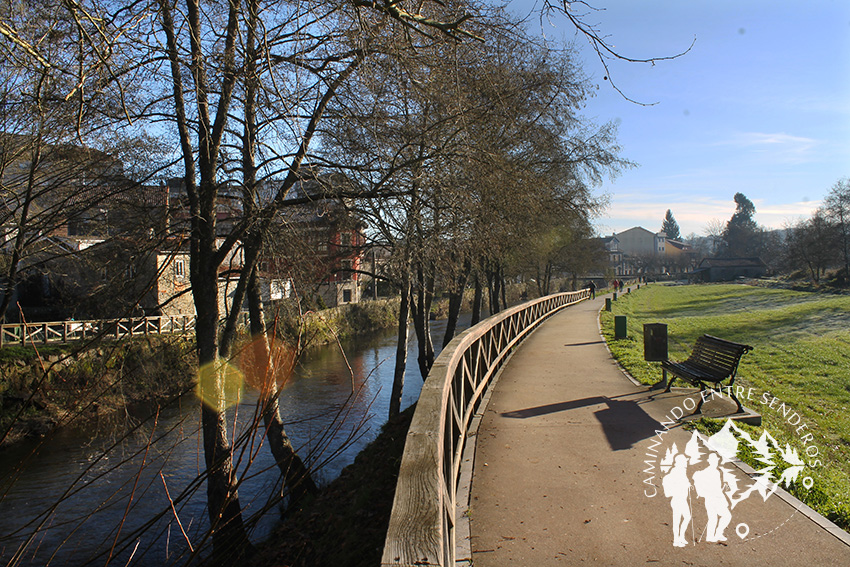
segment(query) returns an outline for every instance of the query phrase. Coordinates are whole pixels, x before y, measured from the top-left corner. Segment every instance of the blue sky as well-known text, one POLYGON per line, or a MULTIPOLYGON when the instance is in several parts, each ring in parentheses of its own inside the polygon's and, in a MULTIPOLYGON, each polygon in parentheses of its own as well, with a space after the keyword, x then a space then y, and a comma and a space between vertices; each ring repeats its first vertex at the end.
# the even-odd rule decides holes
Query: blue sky
MULTIPOLYGON (((835 182, 850 175, 850 0, 810 0, 806 2, 780 0, 588 0, 597 11, 577 8, 586 22, 594 24, 623 55, 635 58, 670 56, 693 46, 683 57, 654 64, 610 63, 611 78, 628 97, 653 106, 642 106, 626 101, 605 82, 603 66, 562 15, 542 21, 533 15, 530 25, 554 41, 578 40, 587 73, 599 87, 598 95, 590 100, 584 113, 599 122, 618 121, 622 156, 639 164, 599 189, 610 197, 609 210, 596 222, 599 233, 605 235, 637 226, 659 231, 666 209, 671 209, 683 233, 702 235, 710 220, 728 221, 734 211, 733 194, 743 192, 756 206, 756 221, 773 229, 811 214, 835 182)), ((518 13, 527 13, 536 3, 532 0, 512 0, 508 5, 518 13)))

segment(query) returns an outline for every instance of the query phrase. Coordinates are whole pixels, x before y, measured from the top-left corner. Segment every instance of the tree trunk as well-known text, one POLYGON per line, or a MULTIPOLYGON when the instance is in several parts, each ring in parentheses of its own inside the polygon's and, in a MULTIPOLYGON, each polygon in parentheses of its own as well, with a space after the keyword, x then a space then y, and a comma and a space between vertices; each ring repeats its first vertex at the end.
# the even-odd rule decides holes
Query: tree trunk
POLYGON ((205 462, 207 471, 207 499, 215 554, 223 560, 236 555, 250 548, 243 522, 237 489, 238 481, 233 467, 232 448, 228 440, 225 412, 226 403, 224 377, 217 353, 218 314, 217 281, 214 270, 212 275, 199 269, 199 277, 192 283, 197 314, 196 333, 200 373, 199 386, 202 402, 202 426, 205 462))
POLYGON ((501 281, 498 274, 498 266, 495 270, 487 269, 488 288, 488 292, 490 299, 490 316, 497 314, 501 310, 500 305, 500 283, 501 281))
POLYGON ((256 269, 254 267, 248 280, 247 293, 250 319, 252 364, 250 370, 252 372, 255 386, 260 390, 260 404, 270 449, 284 478, 284 487, 289 489, 291 507, 308 494, 318 494, 318 488, 313 480, 309 470, 294 449, 288 436, 285 431, 279 408, 279 392, 278 381, 285 381, 290 377, 295 360, 295 349, 284 350, 282 360, 276 360, 271 351, 266 330, 264 309, 256 269))
POLYGON ((473 298, 471 320, 470 325, 473 326, 480 322, 481 318, 481 312, 483 301, 483 288, 480 277, 478 272, 476 271, 474 278, 474 294, 473 298))
POLYGON ((410 308, 410 294, 409 271, 405 269, 402 282, 397 332, 397 347, 393 383, 391 393, 389 411, 389 418, 399 415, 403 390, 408 348, 408 327, 410 308))
MULTIPOLYGON (((253 231, 245 238, 244 261, 234 299, 241 305, 243 294, 247 295, 251 338, 250 349, 251 365, 245 372, 250 372, 253 383, 260 393, 259 405, 270 449, 284 480, 284 488, 288 489, 290 497, 289 508, 293 508, 306 494, 318 494, 318 489, 308 469, 293 447, 284 427, 279 408, 279 384, 290 378, 295 361, 296 348, 279 348, 281 357, 277 358, 270 347, 260 286, 257 265, 263 242, 263 233, 253 231)), ((246 216, 254 216, 257 173, 255 154, 257 134, 256 113, 256 94, 257 90, 256 65, 257 58, 256 43, 259 7, 257 0, 250 0, 247 5, 248 11, 248 20, 246 28, 246 50, 249 55, 246 62, 246 82, 244 104, 244 131, 242 143, 242 165, 244 186, 243 207, 246 216)), ((223 336, 230 337, 235 331, 236 317, 230 317, 223 336)))
POLYGON ((468 260, 464 262, 461 273, 454 283, 454 289, 451 290, 449 297, 449 307, 446 328, 442 345, 443 349, 452 340, 455 334, 459 315, 462 307, 464 291, 471 267, 471 263, 468 260))
POLYGON ((415 299, 412 298, 414 326, 417 338, 418 355, 417 359, 422 379, 426 379, 434 360, 434 351, 430 331, 430 309, 433 296, 434 277, 426 277, 423 267, 420 263, 417 268, 417 288, 415 299))
MULTIPOLYGON (((244 526, 237 491, 238 481, 233 467, 232 448, 228 439, 225 412, 225 385, 218 350, 219 315, 218 296, 218 269, 222 260, 216 247, 216 210, 218 158, 235 76, 229 76, 221 84, 215 120, 211 120, 209 96, 211 91, 207 79, 201 39, 201 18, 198 0, 186 0, 187 16, 191 38, 191 74, 196 92, 198 117, 198 170, 200 182, 195 186, 195 169, 182 95, 182 83, 170 9, 167 2, 161 2, 164 28, 167 37, 172 68, 175 101, 185 168, 185 180, 192 218, 190 261, 191 282, 197 317, 196 332, 202 399, 202 424, 207 472, 208 513, 210 517, 214 552, 222 561, 251 549, 244 526)), ((229 9, 226 33, 228 40, 222 58, 226 66, 232 66, 237 32, 237 9, 234 3, 229 9)))
POLYGON ((498 298, 494 291, 494 280, 493 273, 488 267, 485 271, 486 275, 487 285, 488 298, 489 302, 489 315, 491 316, 498 312, 498 298))
POLYGON ((506 283, 504 273, 504 267, 500 266, 498 270, 498 275, 500 286, 501 293, 502 307, 506 309, 508 306, 506 298, 506 283))

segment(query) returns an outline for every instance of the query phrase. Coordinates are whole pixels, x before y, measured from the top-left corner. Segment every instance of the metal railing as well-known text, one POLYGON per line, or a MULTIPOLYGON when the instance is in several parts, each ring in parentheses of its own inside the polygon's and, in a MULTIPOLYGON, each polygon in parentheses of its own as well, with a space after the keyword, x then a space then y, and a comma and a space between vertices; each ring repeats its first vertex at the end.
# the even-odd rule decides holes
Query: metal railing
POLYGON ((425 565, 456 566, 456 516, 458 483, 463 452, 469 425, 490 382, 516 345, 544 320, 563 308, 590 297, 589 289, 549 296, 513 307, 489 318, 464 332, 449 343, 436 360, 423 386, 406 439, 382 561, 383 566, 420 566, 425 565))
POLYGON ((100 337, 114 339, 155 334, 182 334, 194 331, 196 322, 195 315, 184 315, 180 316, 160 316, 119 319, 75 321, 45 322, 3 324, 0 328, 0 347, 8 345, 31 345, 60 344, 100 337))

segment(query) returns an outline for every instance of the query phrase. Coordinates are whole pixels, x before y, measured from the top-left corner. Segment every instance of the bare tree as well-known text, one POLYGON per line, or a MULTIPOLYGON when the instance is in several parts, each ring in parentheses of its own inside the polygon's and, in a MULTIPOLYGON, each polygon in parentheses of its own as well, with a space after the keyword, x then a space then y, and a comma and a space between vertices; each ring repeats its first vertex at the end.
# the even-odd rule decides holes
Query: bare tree
MULTIPOLYGON (((438 288, 450 292, 451 317, 457 318, 462 290, 473 272, 477 289, 488 283, 491 314, 504 307, 508 257, 540 232, 541 218, 557 221, 598 212, 601 203, 592 196, 589 188, 604 175, 625 164, 617 158, 612 125, 597 127, 582 119, 576 110, 587 95, 587 86, 570 55, 536 44, 517 24, 499 14, 482 21, 487 43, 435 44, 418 49, 415 56, 399 60, 377 60, 364 82, 352 83, 334 108, 334 119, 324 138, 328 146, 325 163, 336 162, 361 185, 374 191, 390 186, 383 199, 363 202, 359 211, 372 227, 374 239, 396 251, 397 282, 403 291, 399 330, 399 354, 405 345, 408 296, 419 346, 420 373, 425 378, 434 356, 428 322, 430 303, 438 288), (542 214, 548 210, 563 213, 563 217, 542 214)), ((396 375, 391 412, 396 411, 404 375, 396 375)), ((455 326, 449 323, 443 345, 451 339, 455 326)), ((400 358, 396 368, 404 370, 400 358)))
POLYGON ((836 259, 837 233, 834 226, 826 219, 823 210, 818 210, 810 219, 800 221, 794 225, 787 227, 787 238, 785 244, 787 260, 792 269, 807 268, 814 283, 818 284, 825 271, 836 259))
POLYGON ((827 219, 834 223, 838 231, 841 252, 843 256, 845 281, 850 281, 850 178, 845 178, 837 182, 831 189, 824 202, 824 209, 827 219))
POLYGON ((710 241, 709 254, 716 255, 719 251, 722 241, 725 224, 722 220, 715 218, 708 222, 708 224, 704 227, 703 232, 710 241))
MULTIPOLYGON (((226 333, 219 341, 218 273, 223 260, 243 239, 246 246, 238 286, 245 291, 256 274, 256 263, 262 241, 281 208, 294 202, 288 198, 291 189, 303 178, 302 169, 329 102, 367 58, 398 45, 395 35, 384 32, 397 24, 410 29, 435 29, 447 35, 465 35, 460 26, 464 18, 432 18, 403 10, 397 3, 331 4, 312 3, 263 6, 249 4, 247 24, 243 7, 235 2, 225 7, 202 6, 191 0, 186 3, 186 14, 180 14, 164 0, 159 3, 160 23, 170 69, 172 92, 167 99, 179 137, 191 223, 191 277, 198 322, 197 340, 203 397, 209 401, 202 407, 208 482, 209 508, 216 550, 228 553, 235 547, 243 548, 246 543, 224 413, 223 381, 220 360, 230 352, 232 334, 226 333), (243 172, 231 183, 243 188, 244 215, 224 235, 217 228, 216 208, 231 172, 243 172), (283 173, 282 181, 265 195, 251 179, 256 170, 283 173), (227 151, 231 139, 242 152, 241 168, 230 169, 227 151), (235 103, 240 80, 248 79, 245 96, 247 115, 238 113, 235 103), (242 138, 233 138, 227 126, 230 121, 243 121, 242 138), (247 52, 241 51, 241 32, 247 26, 251 43, 247 52), (270 115, 255 121, 250 113, 266 107, 270 115), (262 93, 268 106, 251 103, 251 97, 262 93), (245 152, 256 151, 262 160, 245 159, 245 152), (249 214, 249 200, 257 205, 249 214), (197 145, 189 134, 195 130, 197 145), (191 85, 183 84, 188 75, 191 85)), ((262 316, 255 301, 254 309, 257 320, 262 316)), ((258 332, 264 322, 255 320, 258 332)), ((231 307, 231 319, 239 305, 231 307)))

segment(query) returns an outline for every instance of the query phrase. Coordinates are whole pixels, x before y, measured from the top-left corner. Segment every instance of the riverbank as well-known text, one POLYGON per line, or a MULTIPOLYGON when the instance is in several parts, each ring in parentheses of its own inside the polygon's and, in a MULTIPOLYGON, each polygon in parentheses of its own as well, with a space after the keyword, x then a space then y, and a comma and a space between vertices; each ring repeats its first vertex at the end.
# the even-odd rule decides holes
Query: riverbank
POLYGON ((192 342, 173 336, 147 336, 83 349, 79 346, 19 347, 4 347, 0 352, 0 448, 29 437, 40 437, 59 427, 96 424, 106 429, 114 425, 118 416, 124 415, 128 407, 144 403, 159 403, 173 398, 193 389, 197 366, 192 342))
POLYGON ((306 312, 302 323, 304 331, 305 343, 309 346, 321 345, 350 339, 357 336, 373 334, 397 325, 400 300, 396 298, 360 302, 323 310, 306 312))
POLYGON ((339 477, 321 490, 319 495, 286 518, 260 548, 259 556, 255 564, 260 567, 371 567, 379 564, 387 531, 406 434, 414 411, 415 404, 383 426, 380 435, 358 454, 354 462, 343 470, 339 477))
MULTIPOLYGON (((40 437, 59 427, 97 425, 96 429, 113 427, 125 416, 128 408, 138 404, 159 404, 191 391, 196 385, 197 361, 193 340, 188 337, 151 335, 117 342, 102 342, 95 346, 75 345, 6 346, 0 349, 0 449, 24 439, 40 437)), ((302 333, 302 344, 310 348, 374 333, 397 324, 398 299, 367 302, 307 313, 301 319, 299 314, 277 313, 278 330, 285 335, 302 333)))

